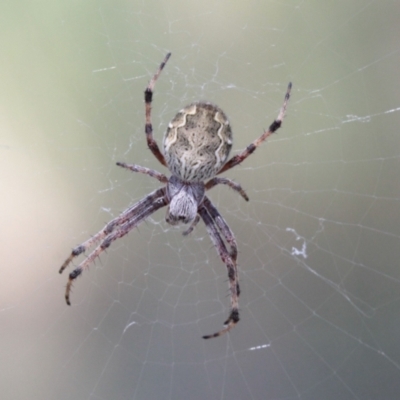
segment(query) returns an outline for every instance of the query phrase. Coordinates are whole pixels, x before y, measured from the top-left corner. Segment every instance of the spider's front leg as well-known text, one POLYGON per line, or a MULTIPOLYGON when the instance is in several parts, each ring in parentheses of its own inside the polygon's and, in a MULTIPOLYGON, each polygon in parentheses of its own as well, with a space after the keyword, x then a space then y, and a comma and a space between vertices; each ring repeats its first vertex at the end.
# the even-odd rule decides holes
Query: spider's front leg
POLYGON ((237 243, 233 233, 226 222, 217 209, 211 202, 208 197, 205 197, 203 201, 204 206, 206 207, 212 219, 215 223, 222 234, 225 240, 229 243, 230 247, 230 251, 229 253, 234 262, 236 263, 237 257, 237 243))
POLYGON ((63 264, 59 272, 62 273, 63 271, 74 258, 84 252, 91 247, 97 242, 102 241, 70 274, 66 288, 65 297, 67 304, 70 305, 70 293, 73 282, 77 277, 81 275, 83 271, 89 267, 101 253, 109 247, 113 241, 129 233, 133 228, 160 208, 165 206, 168 202, 165 188, 161 188, 156 190, 123 212, 116 218, 110 222, 99 232, 87 241, 73 249, 72 253, 63 264))
MULTIPOLYGON (((223 184, 228 186, 240 194, 244 199, 244 200, 249 201, 249 199, 246 193, 242 188, 241 185, 235 182, 230 179, 219 177, 215 177, 211 179, 205 184, 205 189, 208 190, 212 189, 214 187, 219 184, 223 184)), ((195 219, 189 227, 189 228, 184 231, 183 234, 185 236, 189 235, 194 229, 198 223, 200 219, 200 215, 197 215, 195 219)), ((228 229, 230 231, 229 226, 228 229)), ((233 236, 233 234, 229 236, 233 236)))
MULTIPOLYGON (((142 200, 142 202, 137 203, 134 207, 129 208, 117 217, 105 225, 103 229, 89 239, 84 242, 73 249, 69 257, 65 260, 59 271, 60 275, 76 257, 85 252, 95 244, 102 240, 114 230, 115 226, 124 222, 131 217, 131 213, 137 212, 137 209, 141 207, 146 207, 148 202, 142 200)), ((147 198, 143 199, 146 200, 147 198)))
POLYGON ((113 231, 114 227, 121 217, 121 214, 120 216, 111 221, 99 232, 83 243, 79 245, 73 249, 70 255, 64 262, 61 267, 59 271, 60 274, 66 269, 73 259, 83 253, 88 249, 92 247, 93 245, 101 240, 113 231))
MULTIPOLYGON (((90 248, 96 243, 103 239, 114 230, 115 226, 122 223, 130 218, 132 212, 137 211, 135 207, 146 207, 149 202, 145 200, 130 208, 108 223, 101 231, 80 245, 74 248, 69 256, 62 265, 59 271, 60 275, 64 271, 74 258, 85 252, 86 250, 90 248)), ((134 164, 129 164, 122 162, 117 162, 116 164, 133 172, 136 172, 148 175, 156 179, 162 183, 167 183, 168 179, 165 175, 151 169, 134 164)))
MULTIPOLYGON (((215 215, 214 210, 210 209, 211 202, 205 197, 206 202, 199 208, 199 213, 205 224, 208 232, 223 262, 226 266, 228 271, 231 303, 231 311, 228 319, 224 322, 225 328, 213 334, 202 336, 206 339, 218 337, 232 329, 236 325, 239 320, 238 299, 240 292, 236 262, 237 249, 235 239, 229 241, 232 247, 231 252, 228 251, 218 229, 220 229, 227 241, 226 233, 214 219, 215 215)), ((219 215, 218 210, 217 213, 219 215)))
POLYGON ((200 220, 200 216, 198 215, 197 214, 195 218, 189 227, 182 233, 182 235, 187 236, 192 232, 200 220))

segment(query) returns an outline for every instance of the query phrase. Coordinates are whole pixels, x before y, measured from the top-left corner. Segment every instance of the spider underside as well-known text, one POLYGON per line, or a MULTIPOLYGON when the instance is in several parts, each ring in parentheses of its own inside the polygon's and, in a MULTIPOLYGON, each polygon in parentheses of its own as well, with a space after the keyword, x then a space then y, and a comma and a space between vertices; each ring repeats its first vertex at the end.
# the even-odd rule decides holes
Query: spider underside
POLYGON ((145 111, 145 129, 147 144, 152 153, 162 165, 168 168, 171 173, 169 178, 160 172, 133 164, 117 162, 117 165, 132 171, 149 175, 165 185, 151 193, 135 204, 131 206, 107 224, 103 229, 83 243, 73 249, 70 255, 59 269, 61 274, 73 259, 99 243, 89 255, 70 273, 65 294, 66 303, 70 306, 70 294, 73 282, 86 269, 91 265, 100 254, 110 246, 112 242, 124 236, 140 223, 160 208, 167 206, 166 221, 173 226, 180 223, 190 224, 184 235, 188 235, 202 218, 209 235, 222 261, 227 267, 229 282, 231 309, 228 319, 224 323, 224 328, 214 334, 202 336, 206 339, 217 337, 229 331, 239 321, 238 298, 240 294, 237 266, 237 244, 233 233, 217 209, 204 193, 219 184, 227 185, 237 192, 248 202, 248 197, 240 185, 229 179, 216 176, 242 163, 264 141, 281 126, 289 99, 292 85, 289 83, 282 107, 277 117, 266 131, 241 152, 228 160, 232 144, 232 131, 227 117, 218 106, 205 102, 196 102, 179 111, 169 124, 163 140, 164 153, 161 152, 154 138, 151 120, 151 107, 154 85, 172 53, 168 53, 144 91, 145 111))

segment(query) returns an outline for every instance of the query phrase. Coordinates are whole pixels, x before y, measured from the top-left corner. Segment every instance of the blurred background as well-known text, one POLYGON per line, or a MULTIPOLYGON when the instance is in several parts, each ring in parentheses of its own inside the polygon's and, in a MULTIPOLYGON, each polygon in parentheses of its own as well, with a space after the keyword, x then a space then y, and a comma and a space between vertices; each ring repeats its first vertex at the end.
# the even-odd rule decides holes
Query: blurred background
POLYGON ((399 5, 392 1, 281 2, 271 1, 118 1, 44 2, 4 2, 0 5, 1 25, 0 134, 1 240, 0 343, 2 397, 6 399, 342 399, 396 399, 400 390, 400 199, 400 174, 399 5), (153 103, 153 127, 159 144, 168 123, 179 109, 192 101, 207 100, 218 104, 229 116, 234 132, 234 155, 262 133, 278 114, 289 81, 293 82, 292 96, 282 128, 241 165, 224 175, 242 184, 250 198, 249 204, 225 186, 212 189, 210 197, 235 233, 239 248, 238 263, 242 293, 240 300, 241 322, 226 336, 205 342, 200 336, 218 331, 230 311, 226 267, 222 264, 201 222, 188 238, 181 235, 183 229, 166 225, 163 209, 115 244, 74 285, 71 308, 65 304, 64 295, 69 269, 61 276, 57 271, 74 246, 87 239, 127 207, 161 185, 156 180, 118 168, 115 161, 135 163, 167 173, 147 149, 144 134, 143 90, 168 51, 173 54, 157 83, 153 103))

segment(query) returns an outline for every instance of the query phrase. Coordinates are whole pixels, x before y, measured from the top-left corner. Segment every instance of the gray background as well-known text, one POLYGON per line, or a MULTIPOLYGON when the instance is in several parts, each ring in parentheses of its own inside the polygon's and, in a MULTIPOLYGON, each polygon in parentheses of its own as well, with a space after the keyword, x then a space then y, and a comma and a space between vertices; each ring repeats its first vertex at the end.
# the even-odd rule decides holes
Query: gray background
POLYGON ((2 399, 396 399, 400 393, 399 158, 400 93, 399 88, 399 3, 395 1, 284 1, 106 1, 74 2, 2 2, 0 9, 0 155, 1 208, 0 379, 2 399), (152 120, 159 143, 168 122, 181 107, 194 100, 205 99, 219 104, 229 116, 234 130, 236 152, 262 133, 278 113, 288 81, 294 81, 292 97, 282 129, 241 166, 225 174, 243 185, 252 201, 245 203, 237 194, 222 186, 209 194, 234 231, 239 245, 239 266, 242 291, 240 324, 227 336, 206 342, 200 336, 219 330, 229 311, 225 266, 220 261, 202 224, 187 238, 164 222, 163 210, 116 244, 75 284, 70 309, 63 299, 67 276, 57 272, 72 247, 93 234, 124 209, 160 185, 151 179, 116 168, 115 161, 133 162, 165 172, 145 146, 143 89, 168 50, 173 54, 156 87, 152 120))

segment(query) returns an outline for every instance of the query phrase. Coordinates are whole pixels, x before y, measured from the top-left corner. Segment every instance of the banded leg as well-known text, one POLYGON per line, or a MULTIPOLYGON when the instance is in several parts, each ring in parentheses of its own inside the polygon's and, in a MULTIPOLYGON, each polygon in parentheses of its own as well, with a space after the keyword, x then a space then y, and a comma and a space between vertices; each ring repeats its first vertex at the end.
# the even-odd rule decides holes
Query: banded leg
MULTIPOLYGON (((65 294, 66 303, 70 306, 70 293, 73 282, 86 269, 94 262, 97 257, 111 245, 113 241, 124 236, 145 219, 155 212, 157 210, 163 207, 167 204, 167 199, 164 188, 152 193, 154 194, 158 193, 158 195, 154 197, 151 202, 144 207, 136 207, 135 212, 131 214, 129 219, 124 219, 122 223, 117 223, 114 230, 108 234, 100 244, 70 273, 65 294)), ((141 205, 140 201, 136 206, 141 205)))
POLYGON ((159 171, 154 170, 134 164, 127 164, 123 162, 117 162, 116 165, 129 170, 133 172, 136 172, 148 175, 156 179, 160 182, 162 183, 166 183, 168 182, 168 178, 163 174, 158 172, 159 171))
POLYGON ((255 151, 257 147, 261 144, 271 135, 275 132, 281 127, 282 121, 286 113, 286 110, 289 99, 292 86, 292 83, 289 83, 286 94, 285 95, 284 102, 277 117, 270 126, 268 130, 263 133, 259 138, 254 141, 244 150, 239 154, 234 156, 229 160, 225 164, 218 173, 219 174, 224 172, 234 167, 242 162, 251 154, 255 151))
POLYGON ((153 130, 151 120, 151 106, 154 87, 157 80, 161 72, 171 55, 171 53, 168 53, 155 74, 151 80, 146 88, 144 93, 145 107, 145 113, 146 117, 145 130, 147 142, 149 148, 153 154, 158 160, 162 165, 167 166, 166 160, 160 150, 157 143, 153 137, 153 130))
POLYGON ((230 179, 221 177, 215 177, 208 181, 205 185, 205 190, 209 190, 219 184, 224 184, 228 186, 232 189, 236 191, 247 201, 249 201, 249 199, 246 193, 242 188, 240 184, 235 182, 230 179))
MULTIPOLYGON (((242 188, 241 185, 229 179, 220 177, 216 177, 214 178, 213 178, 205 184, 205 189, 208 190, 212 189, 214 187, 219 184, 224 184, 228 186, 239 193, 246 201, 250 201, 246 193, 242 188)), ((190 234, 198 223, 200 219, 200 215, 197 215, 195 219, 189 227, 188 229, 183 232, 183 235, 186 236, 190 234)))
POLYGON ((223 262, 226 266, 228 271, 231 305, 231 311, 228 319, 224 322, 225 328, 213 334, 203 336, 204 339, 214 338, 222 335, 227 332, 235 326, 239 320, 238 299, 240 291, 238 281, 238 277, 236 263, 232 258, 227 249, 222 239, 215 222, 207 210, 206 205, 199 208, 199 213, 205 224, 208 232, 223 262))
POLYGON ((118 216, 111 221, 100 231, 89 239, 84 242, 73 249, 69 257, 65 261, 62 265, 59 271, 60 275, 72 261, 73 259, 83 253, 90 248, 96 243, 102 240, 108 235, 114 231, 115 227, 122 224, 133 217, 137 213, 141 213, 151 205, 153 201, 158 198, 164 196, 166 192, 165 188, 161 188, 151 193, 147 196, 134 205, 130 207, 118 216))
POLYGON ((197 214, 195 218, 191 224, 188 229, 183 232, 182 235, 186 236, 190 234, 194 229, 196 225, 197 225, 200 220, 200 216, 197 214))
MULTIPOLYGON (((203 203, 209 213, 211 217, 215 222, 218 228, 222 234, 224 239, 229 243, 230 247, 230 254, 234 262, 236 263, 237 257, 237 248, 238 248, 236 240, 232 231, 226 222, 217 209, 212 203, 208 197, 204 197, 203 203)), ((237 292, 240 292, 239 287, 237 292)))

